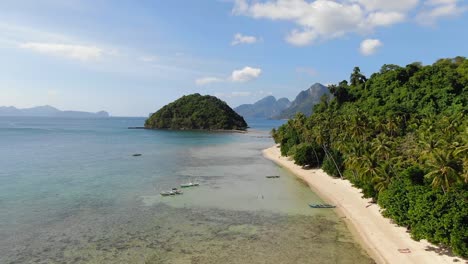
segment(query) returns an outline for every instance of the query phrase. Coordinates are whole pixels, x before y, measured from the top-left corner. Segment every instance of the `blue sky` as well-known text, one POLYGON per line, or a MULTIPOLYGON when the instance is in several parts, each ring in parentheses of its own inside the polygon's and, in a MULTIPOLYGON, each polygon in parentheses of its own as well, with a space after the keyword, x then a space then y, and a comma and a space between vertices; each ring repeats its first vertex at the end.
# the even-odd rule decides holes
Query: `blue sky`
POLYGON ((370 75, 386 63, 404 65, 417 61, 429 64, 440 58, 468 55, 468 19, 466 15, 468 4, 465 0, 343 0, 339 1, 271 0, 256 1, 200 0, 140 1, 80 0, 1 0, 0 6, 0 105, 23 107, 49 104, 65 110, 108 111, 115 116, 145 116, 184 94, 196 93, 216 95, 234 107, 243 103, 251 103, 270 94, 291 99, 315 82, 327 84, 347 79, 354 66, 359 66, 364 74, 370 75))

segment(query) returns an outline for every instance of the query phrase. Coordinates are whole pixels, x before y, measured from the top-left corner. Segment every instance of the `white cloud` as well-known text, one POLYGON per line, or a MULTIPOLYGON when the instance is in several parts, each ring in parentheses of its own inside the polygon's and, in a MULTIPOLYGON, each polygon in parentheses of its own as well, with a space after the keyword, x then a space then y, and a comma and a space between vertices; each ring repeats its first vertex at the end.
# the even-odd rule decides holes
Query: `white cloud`
POLYGON ((196 85, 201 86, 213 83, 222 82, 225 80, 220 78, 214 77, 203 77, 205 78, 200 78, 195 80, 196 85))
POLYGON ((245 82, 253 80, 257 78, 261 75, 262 71, 260 68, 254 68, 247 66, 242 69, 236 70, 233 71, 230 77, 226 78, 211 77, 207 77, 199 78, 195 80, 196 85, 201 86, 206 85, 211 83, 222 82, 245 82))
MULTIPOLYGON (((350 33, 366 33, 371 32, 380 27, 388 26, 405 21, 409 13, 418 6, 420 0, 339 0, 335 1, 331 0, 317 0, 313 1, 299 0, 236 0, 232 12, 236 15, 242 15, 251 17, 257 19, 265 19, 290 21, 296 24, 299 28, 292 31, 285 37, 286 41, 294 45, 301 46, 307 45, 321 39, 331 39, 343 36, 350 33)), ((449 0, 434 0, 437 1, 451 1, 449 0)))
POLYGON ((466 5, 461 6, 457 3, 461 2, 458 0, 429 0, 425 2, 425 8, 417 15, 416 20, 421 24, 427 25, 431 25, 435 24, 438 19, 446 17, 450 18, 455 17, 460 15, 468 10, 468 6, 466 5))
POLYGON ((314 32, 309 30, 301 31, 295 29, 286 37, 286 41, 291 44, 298 46, 305 46, 311 43, 317 36, 318 35, 314 32))
POLYGON ((393 24, 403 22, 406 18, 404 14, 397 12, 376 12, 368 15, 367 22, 370 27, 387 26, 389 26, 393 24))
POLYGON ((103 50, 97 47, 93 46, 74 45, 57 43, 49 43, 29 42, 19 44, 19 48, 32 50, 32 51, 44 54, 64 57, 81 61, 86 61, 99 59, 103 55, 103 50))
POLYGON ((406 11, 410 10, 414 8, 418 5, 419 1, 420 0, 355 0, 353 1, 359 3, 366 9, 371 11, 375 10, 386 11, 406 11))
POLYGON ((248 44, 253 44, 257 42, 259 40, 254 36, 243 35, 240 33, 238 33, 234 35, 234 38, 232 42, 231 41, 231 45, 248 44))
POLYGON ((262 70, 258 68, 254 68, 250 67, 247 66, 242 69, 238 70, 234 70, 231 75, 231 80, 234 82, 245 82, 258 78, 261 74, 262 70))
POLYGON ((369 56, 375 53, 379 47, 381 47, 383 44, 380 40, 376 39, 367 39, 363 41, 362 41, 360 45, 360 51, 363 55, 368 56, 369 56))

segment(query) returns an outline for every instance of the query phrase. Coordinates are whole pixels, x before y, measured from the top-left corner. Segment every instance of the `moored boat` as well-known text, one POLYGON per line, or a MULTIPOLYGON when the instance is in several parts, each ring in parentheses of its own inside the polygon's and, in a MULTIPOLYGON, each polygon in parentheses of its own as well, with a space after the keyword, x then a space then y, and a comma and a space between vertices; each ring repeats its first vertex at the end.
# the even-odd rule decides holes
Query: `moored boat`
POLYGON ((189 182, 190 183, 185 183, 180 185, 181 188, 186 188, 190 187, 199 186, 199 183, 195 183, 189 182))
POLYGON ((325 204, 310 204, 308 205, 312 208, 333 208, 337 207, 335 205, 325 204))
POLYGON ((177 188, 172 188, 172 189, 168 191, 164 191, 160 192, 161 196, 168 196, 179 195, 183 194, 182 190, 180 190, 177 188))

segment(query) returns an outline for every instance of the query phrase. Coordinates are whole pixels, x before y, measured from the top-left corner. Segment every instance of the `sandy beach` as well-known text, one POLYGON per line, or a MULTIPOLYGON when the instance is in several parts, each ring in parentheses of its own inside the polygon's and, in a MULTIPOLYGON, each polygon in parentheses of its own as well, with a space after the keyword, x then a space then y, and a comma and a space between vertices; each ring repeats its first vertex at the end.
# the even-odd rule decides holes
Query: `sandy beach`
POLYGON ((349 181, 332 178, 320 169, 304 170, 287 157, 281 157, 278 146, 276 146, 263 150, 263 155, 281 166, 288 169, 308 184, 313 191, 319 195, 327 202, 336 205, 336 212, 344 219, 352 233, 356 236, 358 240, 372 258, 378 263, 423 263, 427 264, 432 263, 437 264, 458 262, 459 263, 468 263, 460 258, 437 253, 440 249, 425 241, 413 241, 404 227, 399 227, 386 218, 381 215, 380 208, 377 204, 371 204, 369 199, 364 199, 359 189, 353 187, 349 181))

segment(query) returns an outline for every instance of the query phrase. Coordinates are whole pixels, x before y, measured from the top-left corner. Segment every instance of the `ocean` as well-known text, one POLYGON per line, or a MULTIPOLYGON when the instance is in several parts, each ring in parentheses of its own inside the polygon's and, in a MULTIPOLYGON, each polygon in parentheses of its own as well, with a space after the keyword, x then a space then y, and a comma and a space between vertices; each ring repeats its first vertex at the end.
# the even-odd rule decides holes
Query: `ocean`
POLYGON ((342 220, 330 209, 311 209, 307 204, 323 202, 305 184, 287 171, 262 157, 261 150, 274 144, 269 134, 270 130, 281 125, 283 121, 271 120, 247 120, 251 128, 248 133, 201 132, 197 131, 161 131, 126 128, 143 125, 145 118, 73 119, 18 117, 0 117, 0 263, 373 263, 349 232, 342 220), (183 195, 163 197, 158 193, 189 181, 197 181, 201 186, 185 189, 183 195), (280 179, 266 179, 267 175, 279 175, 280 179))

